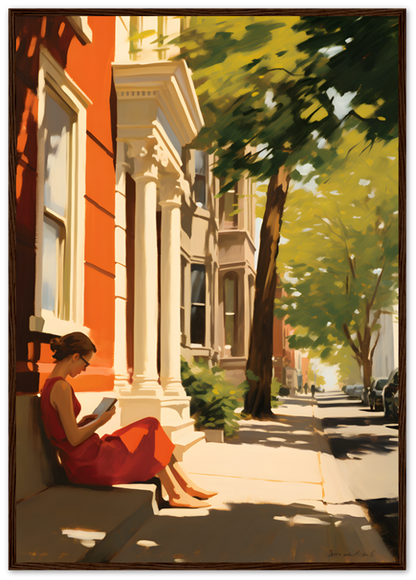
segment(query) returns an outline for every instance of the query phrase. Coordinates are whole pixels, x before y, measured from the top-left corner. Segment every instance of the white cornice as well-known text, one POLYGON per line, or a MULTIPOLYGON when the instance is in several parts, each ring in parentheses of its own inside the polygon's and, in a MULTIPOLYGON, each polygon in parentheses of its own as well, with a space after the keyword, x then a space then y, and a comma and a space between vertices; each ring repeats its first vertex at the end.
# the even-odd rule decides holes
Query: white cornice
POLYGON ((204 124, 202 115, 189 69, 184 61, 171 62, 165 61, 154 63, 113 63, 114 80, 119 104, 125 99, 138 101, 145 99, 155 100, 165 115, 182 147, 192 141, 204 124))

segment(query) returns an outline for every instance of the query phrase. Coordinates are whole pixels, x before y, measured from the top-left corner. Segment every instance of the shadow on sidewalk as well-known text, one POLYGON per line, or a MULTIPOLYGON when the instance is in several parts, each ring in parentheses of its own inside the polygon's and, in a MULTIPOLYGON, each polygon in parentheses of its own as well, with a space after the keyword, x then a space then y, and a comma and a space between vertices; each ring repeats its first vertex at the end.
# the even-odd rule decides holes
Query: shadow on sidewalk
POLYGON ((269 447, 278 448, 282 446, 289 446, 305 450, 320 451, 321 447, 316 437, 314 430, 314 417, 294 417, 278 414, 278 409, 274 409, 276 417, 265 420, 243 420, 239 421, 239 431, 235 437, 225 439, 225 443, 230 445, 257 444, 269 447))
POLYGON ((291 564, 315 562, 329 564, 339 562, 367 562, 373 564, 380 562, 380 555, 374 551, 365 553, 360 529, 366 529, 368 523, 366 519, 350 515, 332 516, 326 512, 301 503, 282 506, 269 504, 229 504, 229 511, 212 510, 203 517, 188 512, 190 517, 169 515, 157 516, 148 521, 122 550, 112 559, 111 563, 174 563, 180 568, 185 568, 193 563, 268 563, 272 564, 285 563, 291 564))

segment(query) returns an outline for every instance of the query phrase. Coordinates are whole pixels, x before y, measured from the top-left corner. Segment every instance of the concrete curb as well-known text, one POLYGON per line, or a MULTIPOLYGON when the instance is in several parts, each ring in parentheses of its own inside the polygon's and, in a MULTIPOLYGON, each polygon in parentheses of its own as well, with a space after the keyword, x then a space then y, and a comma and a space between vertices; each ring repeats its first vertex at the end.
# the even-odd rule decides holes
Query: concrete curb
POLYGON ((328 438, 324 431, 318 405, 312 405, 312 412, 314 433, 320 450, 320 462, 323 479, 324 497, 324 501, 328 503, 341 504, 351 502, 355 502, 355 498, 349 486, 345 481, 337 462, 336 458, 333 456, 328 438))

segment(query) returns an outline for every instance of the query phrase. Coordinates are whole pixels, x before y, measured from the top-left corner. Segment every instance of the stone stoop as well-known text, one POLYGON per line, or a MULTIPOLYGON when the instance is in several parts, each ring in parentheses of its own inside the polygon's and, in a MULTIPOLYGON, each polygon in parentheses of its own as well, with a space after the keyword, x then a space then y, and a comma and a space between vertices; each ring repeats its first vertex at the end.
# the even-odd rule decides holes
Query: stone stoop
POLYGON ((194 426, 194 419, 190 419, 180 423, 168 425, 163 425, 163 428, 174 444, 175 446, 175 456, 178 461, 182 461, 184 456, 185 452, 200 442, 205 442, 205 435, 203 432, 195 431, 194 426))

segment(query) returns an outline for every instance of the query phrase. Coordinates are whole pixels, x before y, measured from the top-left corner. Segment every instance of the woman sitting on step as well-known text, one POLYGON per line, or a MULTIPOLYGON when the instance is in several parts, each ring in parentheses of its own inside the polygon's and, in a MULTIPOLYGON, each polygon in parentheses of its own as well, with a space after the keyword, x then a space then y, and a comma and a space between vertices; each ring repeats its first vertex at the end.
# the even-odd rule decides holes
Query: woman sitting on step
POLYGON ((164 431, 156 418, 150 417, 138 421, 119 429, 112 434, 101 437, 96 433, 97 429, 108 422, 116 412, 115 406, 101 415, 87 415, 77 421, 81 406, 71 386, 66 380, 68 374, 72 379, 87 369, 97 348, 88 337, 80 332, 75 332, 51 340, 51 348, 57 363, 45 383, 41 395, 41 411, 46 433, 52 444, 57 448, 69 480, 74 483, 106 486, 125 483, 144 482, 157 475, 167 492, 170 506, 195 508, 206 507, 210 505, 206 500, 217 494, 205 490, 195 485, 181 467, 173 454, 174 445, 164 431))

